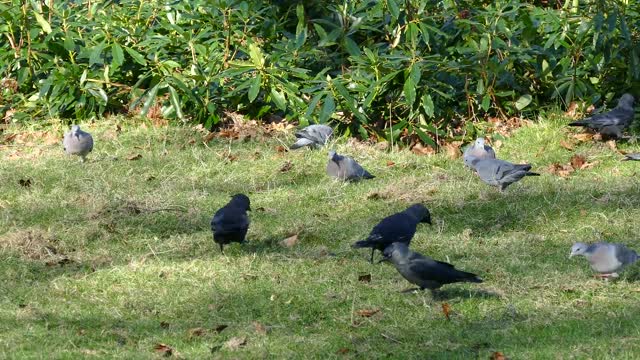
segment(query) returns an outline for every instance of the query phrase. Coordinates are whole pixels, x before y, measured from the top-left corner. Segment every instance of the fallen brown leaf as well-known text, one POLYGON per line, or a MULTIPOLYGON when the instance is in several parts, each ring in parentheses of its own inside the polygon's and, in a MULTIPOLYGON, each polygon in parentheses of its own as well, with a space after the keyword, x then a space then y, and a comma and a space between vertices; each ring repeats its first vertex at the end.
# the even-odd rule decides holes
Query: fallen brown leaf
POLYGON ((238 139, 239 137, 239 132, 232 129, 222 129, 224 130, 220 130, 218 134, 218 137, 223 137, 233 139, 238 139))
POLYGON ((490 357, 490 360, 508 360, 508 359, 502 352, 496 351, 497 352, 493 352, 490 357))
POLYGON ((165 344, 161 343, 159 343, 154 346, 154 350, 162 355, 166 357, 168 357, 172 356, 174 350, 169 346, 165 344))
POLYGON ((416 143, 411 149, 411 150, 414 154, 421 155, 432 155, 436 153, 435 149, 429 146, 424 146, 420 143, 416 143))
POLYGON ((568 142, 564 140, 560 140, 560 146, 566 149, 566 150, 573 151, 574 149, 573 145, 568 142))
POLYGON ((291 236, 287 238, 286 238, 280 242, 280 245, 284 247, 291 247, 297 244, 298 242, 298 236, 299 235, 295 234, 291 236))
POLYGON ((395 164, 395 162, 391 161, 387 161, 387 166, 390 167, 394 166, 395 164))
POLYGON ((621 152, 617 149, 617 144, 615 140, 610 140, 606 142, 607 146, 613 151, 619 153, 621 152))
POLYGON ((188 334, 190 338, 198 337, 202 336, 206 333, 206 329, 205 329, 201 327, 197 327, 188 330, 188 334))
POLYGON ((268 328, 266 327, 262 324, 260 322, 254 321, 253 324, 254 328, 256 332, 257 333, 261 335, 266 335, 268 332, 268 328))
POLYGON ((444 145, 441 147, 445 152, 446 156, 450 159, 455 159, 459 158, 462 154, 460 147, 463 143, 460 141, 453 141, 455 142, 448 143, 444 145))
POLYGON ((450 314, 451 308, 449 304, 445 302, 443 303, 442 304, 442 311, 445 316, 446 320, 450 320, 450 314))
POLYGON ((212 132, 211 132, 202 138, 202 140, 204 143, 208 143, 213 139, 216 137, 216 133, 212 132))
POLYGON ((551 164, 548 168, 548 171, 552 174, 554 174, 564 178, 568 177, 575 169, 569 164, 564 165, 557 163, 553 163, 555 164, 551 164))
POLYGON ((293 165, 293 163, 289 160, 288 160, 280 167, 279 171, 282 172, 286 172, 292 169, 293 165))
POLYGON ((132 154, 126 157, 126 160, 132 161, 133 160, 138 160, 142 158, 142 155, 138 153, 139 154, 132 154))
POLYGON ((350 350, 348 348, 342 348, 340 349, 335 353, 340 355, 347 354, 350 350))
POLYGON ((363 274, 365 275, 361 275, 358 277, 358 281, 363 282, 371 282, 371 274, 363 274))
POLYGON ((587 142, 593 140, 594 136, 593 134, 587 133, 577 133, 579 134, 574 134, 572 137, 577 140, 581 142, 587 142))
POLYGON ((572 156, 570 160, 570 163, 574 170, 576 169, 580 169, 586 162, 586 158, 584 156, 576 154, 577 155, 572 156))
POLYGON ((374 308, 376 309, 364 309, 358 310, 357 309, 356 314, 363 317, 370 317, 380 312, 380 309, 378 308, 374 308))
POLYGON ((241 347, 246 345, 247 341, 246 337, 233 337, 224 344, 228 349, 232 350, 236 350, 240 348, 241 347))
POLYGON ((279 145, 275 147, 276 151, 282 153, 282 152, 286 152, 287 150, 284 146, 280 145, 279 145))

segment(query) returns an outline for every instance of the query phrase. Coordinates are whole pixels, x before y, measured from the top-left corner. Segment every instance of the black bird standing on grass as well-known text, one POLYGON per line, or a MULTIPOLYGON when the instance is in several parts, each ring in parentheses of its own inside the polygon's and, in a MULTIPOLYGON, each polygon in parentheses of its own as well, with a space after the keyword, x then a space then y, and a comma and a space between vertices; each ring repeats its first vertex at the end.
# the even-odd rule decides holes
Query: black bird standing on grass
POLYGON ((371 255, 371 263, 373 263, 374 251, 378 250, 382 252, 385 248, 395 242, 399 242, 408 245, 415 234, 418 223, 425 223, 432 224, 429 211, 423 204, 414 204, 405 210, 387 217, 378 223, 372 230, 367 239, 355 242, 352 246, 354 248, 372 248, 371 255))
POLYGON ((448 263, 437 261, 416 252, 411 251, 405 243, 393 243, 385 249, 383 253, 384 257, 380 262, 385 261, 390 261, 404 278, 411 283, 419 286, 421 290, 430 289, 433 295, 436 295, 435 291, 443 285, 458 282, 469 282, 480 283, 483 281, 475 275, 471 273, 458 270, 452 265, 448 263))
POLYGON ((251 211, 249 198, 243 194, 237 194, 232 196, 231 200, 223 207, 216 211, 211 221, 211 229, 213 232, 213 238, 215 243, 219 244, 221 252, 223 253, 223 246, 233 242, 244 243, 250 222, 246 211, 251 211))

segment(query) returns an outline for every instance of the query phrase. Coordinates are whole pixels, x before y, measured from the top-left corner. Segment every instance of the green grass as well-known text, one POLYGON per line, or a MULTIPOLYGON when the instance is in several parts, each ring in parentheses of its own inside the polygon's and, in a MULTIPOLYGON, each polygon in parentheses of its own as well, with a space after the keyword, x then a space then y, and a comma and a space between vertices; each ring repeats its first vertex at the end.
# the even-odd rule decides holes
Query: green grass
MULTIPOLYGON (((165 343, 181 358, 395 358, 454 359, 487 358, 496 350, 513 359, 576 358, 640 358, 638 265, 627 270, 617 282, 595 280, 585 259, 567 259, 572 241, 619 241, 639 250, 640 186, 637 162, 619 162, 621 156, 602 143, 579 143, 574 152, 598 162, 592 169, 577 171, 565 179, 545 170, 554 162, 566 163, 573 154, 558 144, 573 131, 562 126, 563 120, 546 120, 518 130, 497 151, 499 157, 514 161, 529 161, 544 175, 514 184, 503 195, 482 183, 456 159, 417 156, 408 151, 390 153, 338 139, 334 145, 338 151, 354 156, 378 178, 354 184, 341 184, 325 176, 326 151, 277 152, 278 145, 292 141, 291 133, 247 141, 214 140, 205 147, 198 132, 189 128, 147 128, 123 123, 119 135, 113 121, 85 126, 96 138, 96 148, 85 165, 63 154, 60 145, 44 145, 35 138, 32 146, 4 146, 0 151, 0 347, 2 358, 159 358, 154 346, 165 343), (351 250, 350 244, 365 237, 378 220, 419 200, 431 209, 435 226, 420 225, 411 248, 481 275, 484 284, 456 284, 443 287, 445 300, 431 298, 429 293, 400 294, 410 286, 389 264, 369 265, 367 250, 351 250), (212 239, 209 223, 212 214, 235 193, 246 192, 253 202, 247 246, 229 245, 222 256, 212 239), (233 337, 246 337, 246 345, 234 350, 223 345, 233 337), (284 249, 278 242, 296 233, 300 243, 284 249), (451 306, 451 319, 446 320, 440 304, 445 301, 451 306), (358 315, 362 309, 380 309, 371 318, 358 315), (278 170, 288 160, 294 165, 288 173, 278 170), (371 274, 371 282, 358 281, 363 274, 371 274), (18 183, 30 178, 30 188, 18 183), (143 156, 137 160, 126 160, 137 153, 143 156)), ((620 144, 626 150, 638 150, 636 144, 620 144)))

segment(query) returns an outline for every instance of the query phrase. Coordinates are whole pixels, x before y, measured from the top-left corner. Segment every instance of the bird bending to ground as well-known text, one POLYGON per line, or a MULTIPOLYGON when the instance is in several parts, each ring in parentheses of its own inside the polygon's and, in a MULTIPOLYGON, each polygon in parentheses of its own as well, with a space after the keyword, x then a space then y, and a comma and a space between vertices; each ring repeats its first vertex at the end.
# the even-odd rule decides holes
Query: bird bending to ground
POLYGON ((448 263, 434 260, 429 257, 416 252, 411 251, 405 243, 393 243, 385 249, 383 253, 384 257, 381 261, 390 261, 404 278, 411 283, 419 286, 420 290, 429 289, 435 297, 435 291, 444 285, 459 282, 465 282, 482 283, 483 281, 474 274, 458 270, 452 265, 448 263))
POLYGON ((221 252, 223 253, 223 246, 233 242, 244 243, 250 222, 246 211, 251 211, 249 198, 243 194, 237 194, 232 196, 231 200, 223 207, 216 211, 211 221, 211 229, 213 233, 213 238, 215 243, 219 244, 221 252))
POLYGON ((626 266, 638 261, 639 257, 636 252, 621 244, 601 242, 589 245, 581 242, 576 242, 572 247, 569 257, 578 256, 583 256, 587 258, 593 270, 597 272, 600 278, 618 277, 617 272, 622 270, 626 266))
POLYGON ((292 149, 296 149, 307 146, 313 147, 321 147, 325 145, 333 133, 333 129, 329 126, 320 124, 321 125, 310 125, 300 130, 295 133, 296 141, 290 148, 292 149))
POLYGON ((432 224, 429 210, 423 204, 414 204, 405 210, 387 217, 382 220, 373 228, 368 237, 364 240, 355 242, 352 246, 354 248, 371 248, 371 257, 370 261, 372 264, 375 250, 383 251, 388 246, 396 242, 403 243, 408 245, 415 234, 418 223, 425 223, 432 224))
POLYGON ((82 131, 78 125, 73 125, 70 131, 64 134, 63 143, 64 150, 67 154, 72 155, 76 155, 81 157, 81 162, 85 162, 87 155, 92 151, 93 147, 93 139, 90 133, 82 131))
POLYGON ((501 192, 505 190, 509 185, 520 180, 526 176, 539 176, 540 174, 530 171, 532 165, 526 164, 515 164, 505 161, 497 159, 484 159, 472 158, 470 162, 470 166, 475 169, 482 181, 490 185, 498 187, 501 192))
POLYGON ((597 114, 579 121, 574 122, 567 124, 570 126, 580 126, 589 128, 598 132, 604 136, 618 138, 622 138, 622 132, 631 124, 635 114, 633 106, 634 102, 634 98, 631 94, 626 93, 619 99, 618 104, 615 108, 608 112, 597 114))
POLYGON ((331 150, 328 154, 328 161, 326 171, 329 176, 348 181, 356 181, 362 179, 372 179, 376 177, 367 171, 351 157, 337 154, 335 151, 331 150))

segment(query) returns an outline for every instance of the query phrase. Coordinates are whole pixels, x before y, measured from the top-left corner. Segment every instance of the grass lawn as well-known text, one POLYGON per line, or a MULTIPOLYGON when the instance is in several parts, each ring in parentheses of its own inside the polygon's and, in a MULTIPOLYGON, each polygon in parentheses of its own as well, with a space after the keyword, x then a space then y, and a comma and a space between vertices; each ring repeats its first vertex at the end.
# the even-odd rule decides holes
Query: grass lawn
MULTIPOLYGON (((332 144, 339 152, 353 156, 378 178, 349 185, 337 182, 325 176, 326 150, 278 152, 278 146, 292 142, 291 132, 247 141, 218 138, 204 145, 201 132, 185 127, 145 127, 114 119, 82 127, 93 134, 97 146, 85 164, 63 154, 61 145, 36 134, 0 148, 0 353, 2 358, 157 358, 167 355, 189 359, 222 358, 352 358, 487 359, 496 351, 512 359, 640 358, 640 292, 638 264, 629 268, 618 281, 595 280, 585 258, 567 259, 572 242, 604 240, 623 243, 640 251, 640 199, 639 162, 620 162, 621 156, 603 142, 577 142, 570 136, 580 130, 563 127, 566 120, 544 120, 517 130, 496 152, 503 160, 531 162, 543 176, 525 178, 500 194, 463 167, 461 159, 452 160, 443 155, 418 156, 408 151, 389 152, 339 139, 332 144), (411 248, 482 276, 484 284, 456 284, 443 287, 444 299, 432 299, 430 293, 400 293, 411 286, 388 264, 369 264, 367 250, 352 250, 350 244, 365 237, 379 220, 416 202, 423 202, 431 210, 434 226, 420 224, 411 248), (229 245, 222 256, 208 226, 212 214, 237 192, 247 193, 253 203, 247 246, 229 245), (574 153, 583 155, 592 166, 563 177, 548 171, 552 163, 566 164, 574 153), (281 246, 281 240, 297 234, 299 242, 291 247, 281 246), (560 140, 572 141, 573 152, 561 147, 560 140), (443 302, 451 308, 449 320, 442 311, 443 302), (358 279, 370 273, 370 282, 358 279), (290 170, 280 170, 290 160, 290 170)), ((628 151, 640 150, 639 144, 619 143, 618 148, 628 151)), ((52 129, 61 140, 62 127, 52 129)))

